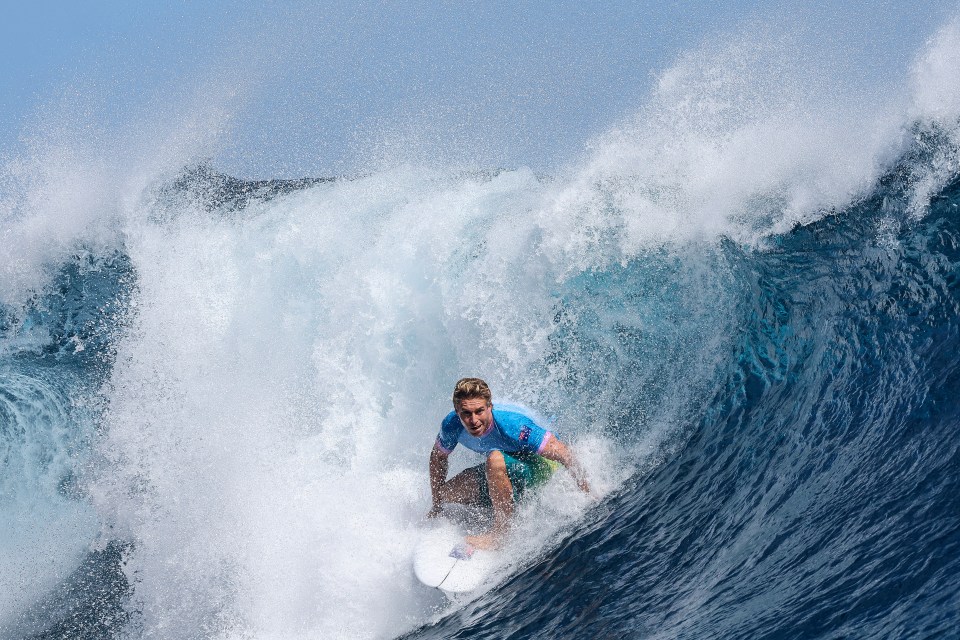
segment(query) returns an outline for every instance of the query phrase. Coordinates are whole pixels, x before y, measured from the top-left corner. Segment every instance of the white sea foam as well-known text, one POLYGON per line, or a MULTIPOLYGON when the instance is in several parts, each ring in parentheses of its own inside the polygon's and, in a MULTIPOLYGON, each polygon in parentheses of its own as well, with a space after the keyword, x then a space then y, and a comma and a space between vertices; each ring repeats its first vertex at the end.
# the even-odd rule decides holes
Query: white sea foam
POLYGON ((931 197, 960 172, 960 18, 955 18, 937 32, 914 65, 911 84, 913 101, 910 113, 922 132, 935 132, 938 136, 936 147, 924 165, 914 169, 915 181, 913 188, 911 208, 915 215, 921 216, 925 213, 931 197))
POLYGON ((912 90, 916 117, 940 121, 953 127, 960 116, 960 19, 954 19, 940 29, 930 41, 915 63, 912 76, 912 90))
POLYGON ((457 181, 405 169, 319 187, 260 206, 235 219, 194 211, 141 227, 127 242, 139 277, 137 319, 122 343, 112 378, 104 453, 113 461, 96 487, 96 501, 111 522, 137 543, 128 565, 148 635, 188 635, 198 628, 276 638, 297 635, 384 637, 427 618, 435 601, 412 584, 409 560, 418 525, 427 508, 426 458, 449 402, 449 385, 464 372, 483 373, 497 389, 507 388, 546 347, 553 307, 538 275, 510 275, 510 270, 536 262, 508 243, 498 248, 484 227, 500 216, 517 216, 517 226, 540 186, 528 172, 507 173, 488 181, 457 181))
POLYGON ((7 160, 0 169, 0 303, 17 307, 48 282, 53 271, 82 247, 93 251, 116 245, 117 237, 108 221, 116 212, 114 207, 115 181, 104 163, 79 154, 69 145, 50 143, 37 146, 21 158, 7 160))
POLYGON ((628 255, 649 244, 728 236, 750 244, 836 211, 868 193, 885 167, 902 151, 902 97, 888 95, 888 102, 862 104, 858 90, 841 86, 783 34, 760 29, 756 33, 720 42, 681 56, 675 65, 661 75, 649 103, 632 118, 594 141, 588 160, 562 192, 558 208, 582 213, 561 218, 568 225, 563 236, 588 243, 598 222, 612 229, 628 255))

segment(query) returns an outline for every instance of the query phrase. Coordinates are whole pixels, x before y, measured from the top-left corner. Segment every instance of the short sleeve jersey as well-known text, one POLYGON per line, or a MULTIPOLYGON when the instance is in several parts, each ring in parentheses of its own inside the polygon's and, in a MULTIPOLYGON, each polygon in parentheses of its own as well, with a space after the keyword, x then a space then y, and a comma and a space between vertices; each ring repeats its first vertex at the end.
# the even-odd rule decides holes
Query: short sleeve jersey
POLYGON ((540 454, 553 436, 552 432, 548 431, 541 427, 519 407, 499 404, 494 406, 491 428, 484 434, 478 437, 472 436, 465 428, 456 412, 452 411, 444 418, 436 443, 436 447, 448 455, 459 443, 478 453, 487 453, 498 450, 514 457, 540 454))

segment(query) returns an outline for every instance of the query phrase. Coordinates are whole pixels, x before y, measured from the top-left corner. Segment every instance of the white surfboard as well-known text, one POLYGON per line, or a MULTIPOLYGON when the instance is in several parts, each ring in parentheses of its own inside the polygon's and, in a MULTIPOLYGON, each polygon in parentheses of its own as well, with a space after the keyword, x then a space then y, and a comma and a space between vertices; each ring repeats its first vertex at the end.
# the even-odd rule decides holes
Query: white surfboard
POLYGON ((464 531, 451 523, 441 523, 423 531, 414 552, 414 573, 423 584, 437 588, 449 594, 467 593, 480 587, 497 567, 499 558, 497 552, 477 549, 466 543, 464 539, 464 531))

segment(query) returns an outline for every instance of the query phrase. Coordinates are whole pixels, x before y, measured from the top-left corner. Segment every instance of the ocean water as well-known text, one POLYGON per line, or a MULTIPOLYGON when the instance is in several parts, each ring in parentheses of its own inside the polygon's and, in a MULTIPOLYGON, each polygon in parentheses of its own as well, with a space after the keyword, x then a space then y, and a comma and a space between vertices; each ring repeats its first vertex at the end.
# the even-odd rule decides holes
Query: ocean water
MULTIPOLYGON (((183 157, 149 165, 97 158, 59 139, 35 144, 30 156, 5 159, 0 195, 0 638, 939 638, 960 636, 960 22, 945 25, 919 53, 903 91, 876 105, 820 90, 762 46, 719 46, 682 57, 660 77, 648 102, 558 172, 542 176, 524 167, 483 170, 401 164, 350 178, 245 182, 183 157), (486 377, 497 399, 523 403, 555 418, 555 430, 578 451, 595 489, 588 498, 562 473, 520 510, 504 570, 477 594, 454 602, 418 584, 411 572, 411 553, 429 503, 426 462, 454 381, 465 374, 486 377)), ((454 470, 477 462, 457 451, 454 470)))

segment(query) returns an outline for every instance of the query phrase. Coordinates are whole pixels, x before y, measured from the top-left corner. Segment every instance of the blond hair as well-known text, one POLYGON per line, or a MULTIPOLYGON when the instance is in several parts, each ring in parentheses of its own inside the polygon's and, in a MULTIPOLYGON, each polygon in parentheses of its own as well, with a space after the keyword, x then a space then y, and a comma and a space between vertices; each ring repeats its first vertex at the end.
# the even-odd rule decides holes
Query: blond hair
POLYGON ((481 398, 485 400, 489 406, 492 400, 492 395, 488 385, 485 381, 479 378, 462 378, 456 383, 453 395, 453 402, 455 409, 459 410, 460 402, 467 399, 474 398, 481 398))

